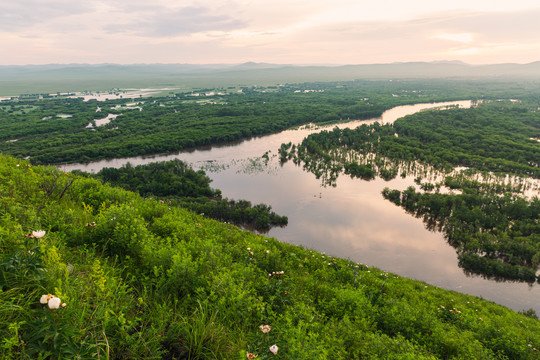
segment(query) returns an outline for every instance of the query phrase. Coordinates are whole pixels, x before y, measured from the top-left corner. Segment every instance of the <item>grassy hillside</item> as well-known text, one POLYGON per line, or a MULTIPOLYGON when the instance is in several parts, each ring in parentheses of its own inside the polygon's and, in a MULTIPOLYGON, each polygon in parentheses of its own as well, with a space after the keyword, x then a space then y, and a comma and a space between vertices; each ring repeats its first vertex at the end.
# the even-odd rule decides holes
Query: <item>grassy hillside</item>
POLYGON ((104 185, 95 180, 62 173, 53 167, 35 167, 24 161, 0 155, 0 324, 0 353, 4 358, 37 359, 101 358, 116 359, 134 358, 195 359, 245 359, 256 353, 259 359, 537 359, 540 347, 540 322, 534 318, 478 298, 440 289, 348 261, 255 235, 155 200, 146 200, 131 192, 104 185))

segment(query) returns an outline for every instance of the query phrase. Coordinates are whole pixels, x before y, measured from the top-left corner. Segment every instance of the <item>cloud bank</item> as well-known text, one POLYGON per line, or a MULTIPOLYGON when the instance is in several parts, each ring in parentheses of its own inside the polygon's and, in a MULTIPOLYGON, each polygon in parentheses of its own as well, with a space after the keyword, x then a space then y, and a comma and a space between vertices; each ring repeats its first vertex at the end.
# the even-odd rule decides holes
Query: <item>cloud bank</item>
POLYGON ((248 61, 301 64, 322 63, 344 64, 383 63, 402 61, 460 60, 471 63, 530 62, 540 60, 540 4, 535 1, 468 1, 456 0, 451 5, 417 0, 406 2, 391 0, 368 3, 350 0, 275 0, 271 2, 260 0, 218 0, 201 2, 189 1, 156 0, 152 2, 137 0, 90 0, 83 2, 60 0, 21 0, 0 3, 0 35, 3 41, 3 53, 0 64, 89 63, 238 63, 248 61))

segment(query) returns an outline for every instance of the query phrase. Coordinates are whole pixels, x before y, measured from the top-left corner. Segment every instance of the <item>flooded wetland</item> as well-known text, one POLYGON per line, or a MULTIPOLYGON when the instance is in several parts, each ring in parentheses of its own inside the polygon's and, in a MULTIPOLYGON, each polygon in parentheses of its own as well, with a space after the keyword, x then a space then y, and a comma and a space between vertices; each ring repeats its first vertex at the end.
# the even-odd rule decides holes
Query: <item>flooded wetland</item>
MULTIPOLYGON (((405 176, 398 176, 388 181, 378 178, 368 181, 341 174, 331 186, 304 169, 290 161, 283 164, 279 160, 277 150, 282 143, 291 142, 298 145, 309 134, 336 127, 332 125, 327 127, 307 126, 274 134, 231 143, 197 148, 175 153, 98 161, 84 164, 72 164, 61 166, 63 171, 80 170, 94 173, 105 167, 119 167, 129 163, 134 166, 151 162, 179 159, 188 163, 196 170, 203 169, 213 181, 211 186, 222 190, 223 196, 232 199, 245 199, 255 203, 264 203, 270 205, 274 211, 289 218, 288 226, 271 228, 265 235, 281 241, 303 246, 334 256, 345 258, 406 277, 424 281, 428 284, 482 297, 517 310, 533 309, 540 312, 540 292, 538 284, 490 280, 478 275, 466 274, 459 266, 455 249, 447 243, 443 234, 435 229, 428 229, 422 218, 417 218, 384 198, 380 192, 386 187, 403 191, 410 186, 419 187, 415 180, 419 174, 431 181, 442 175, 419 167, 416 173, 410 172, 405 176)), ((379 123, 391 123, 401 117, 429 108, 443 108, 450 106, 470 107, 474 104, 470 101, 400 106, 386 111, 381 118, 343 123, 337 126, 353 128, 362 124, 379 123)), ((538 195, 538 182, 532 181, 526 185, 528 195, 538 195)), ((508 183, 511 179, 500 179, 496 181, 508 183)))

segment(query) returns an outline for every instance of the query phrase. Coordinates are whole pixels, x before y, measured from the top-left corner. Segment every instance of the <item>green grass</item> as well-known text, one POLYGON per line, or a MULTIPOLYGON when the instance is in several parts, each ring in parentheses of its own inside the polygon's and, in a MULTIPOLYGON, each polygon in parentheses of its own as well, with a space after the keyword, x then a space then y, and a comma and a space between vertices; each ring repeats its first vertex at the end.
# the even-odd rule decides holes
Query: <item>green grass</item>
POLYGON ((246 350, 262 359, 537 359, 540 346, 540 323, 535 319, 482 299, 442 289, 362 265, 256 235, 153 200, 146 200, 133 193, 101 184, 96 180, 63 173, 52 167, 35 167, 22 160, 0 155, 0 324, 0 354, 7 359, 64 359, 68 358, 109 359, 246 359, 246 350), (67 305, 54 311, 39 303, 41 295, 49 293, 58 297, 67 305), (40 229, 47 232, 42 238, 32 238, 25 235, 40 229), (269 346, 276 344, 279 350, 276 356, 270 353, 269 346), (271 325, 271 331, 263 334, 259 325, 271 325))

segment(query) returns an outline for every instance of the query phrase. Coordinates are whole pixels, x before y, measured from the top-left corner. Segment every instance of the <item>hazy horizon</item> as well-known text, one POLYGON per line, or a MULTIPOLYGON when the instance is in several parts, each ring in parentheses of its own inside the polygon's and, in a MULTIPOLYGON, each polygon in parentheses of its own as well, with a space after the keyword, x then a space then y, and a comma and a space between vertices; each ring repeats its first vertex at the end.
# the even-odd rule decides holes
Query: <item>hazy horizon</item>
POLYGON ((112 65, 127 66, 176 65, 211 66, 232 66, 230 67, 251 64, 259 65, 282 66, 297 66, 334 67, 351 66, 374 65, 392 65, 418 63, 439 64, 458 64, 470 66, 505 65, 505 64, 526 65, 540 62, 540 55, 537 60, 522 62, 488 63, 479 63, 477 64, 469 63, 459 60, 443 60, 421 61, 397 61, 382 63, 345 63, 341 64, 333 63, 274 63, 262 61, 251 61, 224 63, 200 63, 146 62, 121 63, 113 62, 92 63, 84 62, 62 63, 60 62, 56 63, 12 64, 0 64, 0 66, 6 67, 15 66, 79 66, 91 66, 112 65))
POLYGON ((353 0, 277 0, 270 2, 259 0, 211 0, 206 2, 161 0, 150 3, 140 0, 118 0, 114 2, 91 0, 81 3, 64 0, 21 0, 0 4, 0 34, 4 49, 0 65, 87 64, 239 64, 249 62, 291 65, 331 65, 387 64, 408 62, 459 61, 474 65, 510 63, 525 64, 540 60, 540 4, 535 0, 517 0, 512 2, 496 0, 456 0, 451 4, 417 0, 406 2, 392 0, 373 2, 353 0))

